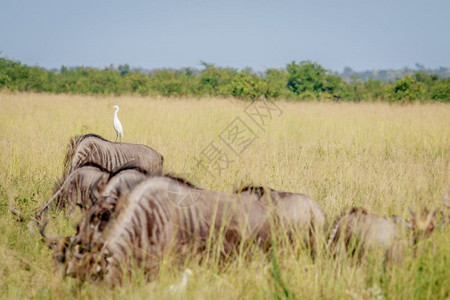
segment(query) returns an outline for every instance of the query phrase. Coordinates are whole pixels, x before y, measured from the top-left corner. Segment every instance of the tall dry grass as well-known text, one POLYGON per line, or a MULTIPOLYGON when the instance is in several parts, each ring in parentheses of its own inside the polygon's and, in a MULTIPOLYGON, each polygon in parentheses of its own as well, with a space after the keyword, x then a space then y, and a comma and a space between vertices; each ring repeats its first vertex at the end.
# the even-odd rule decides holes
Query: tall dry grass
MULTIPOLYGON (((373 213, 408 217, 407 208, 438 207, 445 191, 450 185, 450 108, 449 104, 392 105, 377 103, 299 103, 277 102, 283 113, 268 120, 263 130, 257 127, 243 111, 248 102, 220 99, 179 99, 126 97, 112 98, 58 95, 0 93, 0 297, 7 299, 24 298, 54 299, 69 298, 120 298, 137 299, 177 297, 166 293, 168 286, 180 279, 182 267, 190 267, 195 274, 182 298, 203 299, 269 298, 346 299, 445 299, 450 297, 450 228, 437 228, 432 237, 421 244, 421 251, 416 259, 410 252, 401 263, 385 269, 380 260, 368 259, 358 266, 346 259, 334 259, 322 254, 313 261, 306 251, 293 251, 282 247, 273 253, 273 259, 257 254, 250 259, 237 258, 220 270, 215 263, 196 263, 194 259, 188 259, 183 266, 173 265, 170 257, 161 263, 161 270, 149 284, 137 269, 132 282, 125 283, 123 287, 111 290, 102 285, 80 285, 73 279, 60 280, 54 273, 50 250, 45 247, 36 231, 29 231, 26 223, 17 223, 7 210, 9 201, 27 214, 35 212, 50 195, 53 184, 62 173, 62 165, 66 143, 75 134, 96 133, 110 139, 116 137, 112 125, 113 110, 108 107, 117 103, 120 107, 119 117, 125 130, 124 141, 149 145, 165 156, 165 171, 178 174, 191 173, 204 188, 231 191, 232 187, 244 183, 262 184, 281 190, 307 193, 324 208, 330 222, 345 209, 354 206, 363 206, 373 213), (240 117, 258 136, 240 155, 230 156, 233 161, 216 180, 198 167, 196 160, 211 141, 226 149, 217 137, 236 117, 240 117)), ((75 220, 60 215, 53 223, 52 232, 72 233, 75 220)))

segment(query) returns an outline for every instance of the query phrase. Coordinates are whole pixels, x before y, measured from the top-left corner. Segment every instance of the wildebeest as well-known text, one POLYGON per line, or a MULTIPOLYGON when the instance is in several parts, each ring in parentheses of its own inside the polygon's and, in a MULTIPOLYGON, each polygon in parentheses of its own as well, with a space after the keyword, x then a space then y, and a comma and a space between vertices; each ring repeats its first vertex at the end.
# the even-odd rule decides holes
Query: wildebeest
POLYGON ((426 209, 421 214, 416 214, 411 209, 412 218, 410 222, 404 221, 399 218, 388 218, 368 213, 366 209, 359 207, 354 207, 337 219, 337 220, 331 231, 327 246, 330 251, 335 254, 339 250, 344 250, 352 255, 356 255, 360 258, 366 253, 370 252, 376 255, 381 254, 385 257, 386 261, 400 261, 404 254, 405 247, 416 245, 419 238, 429 236, 433 231, 436 225, 436 211, 431 212, 426 209))
MULTIPOLYGON (((154 150, 147 146, 138 144, 120 143, 110 142, 95 134, 88 134, 83 136, 77 136, 71 139, 67 148, 64 165, 64 179, 60 180, 60 188, 56 190, 51 198, 37 213, 36 217, 41 218, 43 212, 47 210, 54 200, 61 197, 66 194, 61 190, 65 187, 73 188, 73 180, 79 181, 78 175, 72 176, 74 171, 85 166, 94 166, 107 173, 113 173, 124 168, 132 168, 142 170, 149 175, 161 175, 163 166, 163 156, 154 150)), ((85 187, 89 186, 92 181, 83 170, 81 178, 87 178, 83 181, 85 187)), ((59 201, 58 205, 59 209, 64 202, 59 201)))
POLYGON ((278 191, 273 189, 260 186, 253 186, 249 185, 237 189, 233 192, 245 195, 254 195, 266 205, 273 206, 281 229, 290 237, 291 242, 295 242, 295 238, 299 238, 301 234, 313 251, 316 247, 317 235, 323 233, 326 222, 326 216, 320 205, 309 197, 303 194, 278 191))
POLYGON ((126 201, 128 194, 141 182, 150 176, 143 170, 132 168, 124 168, 112 174, 110 179, 107 183, 100 187, 101 193, 96 193, 97 202, 96 206, 92 206, 86 210, 84 216, 79 223, 77 227, 77 233, 71 240, 74 242, 82 244, 86 244, 95 239, 94 234, 101 234, 111 219, 120 212, 120 209, 125 205, 120 201, 122 200, 126 201))
MULTIPOLYGON (((59 237, 49 236, 45 233, 44 229, 47 223, 41 226, 41 234, 45 237, 47 245, 54 250, 54 257, 57 263, 57 268, 61 270, 64 265, 57 262, 64 262, 69 261, 73 253, 83 252, 78 248, 73 251, 69 251, 69 245, 87 245, 95 238, 94 233, 101 234, 112 216, 116 213, 117 203, 124 197, 138 184, 150 176, 143 170, 134 168, 126 167, 111 174, 105 172, 100 173, 104 175, 83 188, 87 191, 81 195, 88 194, 90 199, 93 199, 94 203, 87 201, 83 202, 91 204, 82 207, 84 211, 83 217, 79 222, 77 226, 77 233, 71 237, 59 237), (106 182, 103 177, 106 173, 109 177, 106 182)), ((74 174, 88 167, 82 167, 72 173, 74 174)), ((38 223, 42 221, 41 218, 37 218, 38 223)))
POLYGON ((121 143, 117 143, 109 141, 96 134, 89 134, 81 136, 76 136, 71 139, 66 152, 64 165, 69 174, 74 170, 84 165, 92 163, 97 164, 101 166, 110 172, 114 172, 124 166, 137 167, 147 171, 149 174, 158 175, 162 173, 163 163, 163 156, 153 149, 145 145, 139 144, 121 143))
POLYGON ((61 210, 67 207, 72 211, 76 205, 83 207, 89 207, 96 202, 96 193, 100 187, 104 185, 108 180, 110 173, 105 170, 100 166, 94 165, 87 165, 79 168, 70 173, 64 181, 58 183, 55 187, 53 195, 49 201, 40 209, 36 215, 39 220, 43 212, 47 210, 49 205, 54 201, 56 201, 57 210, 61 210))
POLYGON ((36 214, 36 218, 41 219, 42 213, 46 211, 52 202, 56 201, 57 210, 61 210, 68 206, 72 212, 75 205, 87 210, 94 204, 105 194, 103 197, 109 196, 110 201, 117 198, 123 193, 129 190, 136 184, 136 180, 142 180, 149 175, 144 169, 131 166, 126 166, 112 173, 98 165, 91 164, 74 170, 64 181, 56 185, 54 193, 52 197, 36 214))
MULTIPOLYGON (((201 189, 175 178, 165 177, 153 177, 147 179, 134 188, 126 199, 117 217, 112 220, 101 235, 90 240, 86 244, 75 242, 70 243, 70 238, 52 239, 46 235, 43 229, 41 231, 49 246, 60 253, 54 258, 63 257, 67 262, 66 273, 84 280, 94 280, 104 276, 111 285, 120 282, 122 277, 122 267, 128 268, 130 259, 134 259, 138 265, 147 270, 154 268, 159 262, 158 258, 172 251, 179 251, 189 249, 189 254, 207 250, 208 240, 220 241, 216 245, 225 256, 232 252, 240 242, 254 242, 261 245, 268 243, 271 231, 267 207, 252 195, 229 194, 201 189), (184 197, 195 197, 194 205, 187 207, 177 206, 178 200, 184 197), (177 184, 177 193, 171 196, 169 186, 177 184), (72 244, 61 248, 61 243, 72 244)), ((102 218, 101 214, 97 217, 102 218)))

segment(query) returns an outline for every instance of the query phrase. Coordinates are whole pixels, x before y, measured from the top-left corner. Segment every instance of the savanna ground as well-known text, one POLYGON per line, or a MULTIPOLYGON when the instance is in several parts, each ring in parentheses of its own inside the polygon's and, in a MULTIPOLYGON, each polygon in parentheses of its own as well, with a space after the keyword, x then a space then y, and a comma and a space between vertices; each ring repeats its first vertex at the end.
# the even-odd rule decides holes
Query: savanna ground
MULTIPOLYGON (((352 206, 363 206, 371 212, 383 215, 409 217, 408 208, 440 207, 443 194, 450 185, 450 104, 393 105, 377 103, 363 104, 352 103, 304 102, 300 103, 276 102, 283 114, 275 114, 261 129, 243 112, 249 102, 221 99, 177 99, 128 97, 108 98, 60 95, 0 93, 0 297, 7 299, 25 298, 54 299, 83 298, 96 299, 113 298, 142 299, 171 297, 166 291, 169 285, 179 281, 183 268, 188 267, 195 273, 181 298, 202 299, 260 299, 289 297, 299 299, 449 299, 450 293, 450 225, 444 228, 438 227, 429 239, 421 243, 417 259, 409 251, 402 262, 384 269, 381 260, 365 260, 359 265, 344 257, 334 259, 322 253, 313 261, 307 252, 279 248, 273 253, 276 263, 261 254, 245 259, 237 257, 224 268, 218 268, 216 262, 197 263, 195 259, 189 259, 181 265, 173 265, 169 260, 161 262, 161 270, 148 284, 138 270, 131 282, 112 290, 103 285, 80 284, 74 279, 61 279, 55 275, 50 250, 44 245, 38 231, 27 229, 27 222, 19 223, 8 211, 9 202, 28 215, 34 212, 51 196, 52 187, 61 174, 66 143, 75 134, 96 133, 108 139, 116 138, 112 126, 113 111, 110 106, 117 103, 120 107, 119 117, 126 133, 123 141, 148 145, 165 155, 165 171, 178 174, 192 173, 204 188, 227 191, 242 183, 262 184, 281 190, 307 193, 324 208, 330 223, 346 209, 352 206), (218 137, 237 116, 259 136, 239 155, 230 153, 218 137), (232 161, 216 180, 199 167, 196 161, 211 142, 228 153, 232 161)), ((48 227, 52 233, 71 234, 77 217, 68 218, 61 215, 48 227)))

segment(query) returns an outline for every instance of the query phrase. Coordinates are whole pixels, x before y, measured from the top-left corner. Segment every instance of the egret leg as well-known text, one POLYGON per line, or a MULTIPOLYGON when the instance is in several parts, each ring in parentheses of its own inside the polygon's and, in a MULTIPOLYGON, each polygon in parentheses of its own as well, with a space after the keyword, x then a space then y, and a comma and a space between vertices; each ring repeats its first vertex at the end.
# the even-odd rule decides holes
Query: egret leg
POLYGON ((117 142, 118 137, 118 133, 116 133, 116 137, 115 142, 117 142))

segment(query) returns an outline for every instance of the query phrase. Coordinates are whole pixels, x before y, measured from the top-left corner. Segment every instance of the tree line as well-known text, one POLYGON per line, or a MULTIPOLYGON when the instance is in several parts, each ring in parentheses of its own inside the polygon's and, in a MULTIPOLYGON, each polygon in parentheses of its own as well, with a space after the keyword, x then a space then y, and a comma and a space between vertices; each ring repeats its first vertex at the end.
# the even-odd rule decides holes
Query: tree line
POLYGON ((58 70, 47 70, 43 68, 28 66, 19 62, 0 57, 0 90, 101 95, 121 95, 126 94, 197 97, 212 96, 232 97, 251 100, 261 99, 316 100, 357 101, 443 101, 450 102, 450 78, 443 78, 423 70, 419 70, 396 80, 384 81, 370 78, 364 81, 355 76, 345 80, 339 75, 325 69, 320 65, 310 61, 292 62, 282 69, 270 68, 261 73, 254 72, 249 68, 239 70, 232 68, 222 68, 202 61, 202 70, 191 68, 154 70, 148 73, 138 70, 133 70, 127 65, 119 65, 117 69, 112 67, 102 69, 87 67, 70 68, 63 66, 58 70))

